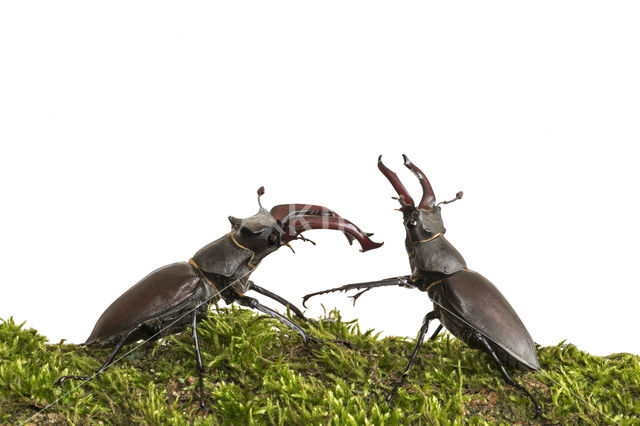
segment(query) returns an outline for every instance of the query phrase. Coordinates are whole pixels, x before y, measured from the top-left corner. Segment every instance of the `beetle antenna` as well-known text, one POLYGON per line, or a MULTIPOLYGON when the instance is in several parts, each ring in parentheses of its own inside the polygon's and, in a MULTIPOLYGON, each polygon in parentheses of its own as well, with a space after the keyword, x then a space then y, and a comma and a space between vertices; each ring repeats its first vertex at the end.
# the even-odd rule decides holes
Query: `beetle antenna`
POLYGON ((257 190, 259 209, 260 207, 260 211, 265 210, 263 207, 261 203, 261 196, 263 196, 265 192, 265 190, 264 186, 262 186, 257 190))
POLYGON ((390 197, 395 200, 396 200, 401 204, 401 208, 394 209, 394 210, 403 212, 407 208, 413 208, 413 206, 407 203, 403 195, 398 196, 400 197, 390 197))
POLYGON ((438 207, 441 204, 447 204, 452 203, 456 201, 461 199, 463 196, 463 191, 460 191, 456 193, 455 198, 447 201, 443 201, 437 204, 438 207))

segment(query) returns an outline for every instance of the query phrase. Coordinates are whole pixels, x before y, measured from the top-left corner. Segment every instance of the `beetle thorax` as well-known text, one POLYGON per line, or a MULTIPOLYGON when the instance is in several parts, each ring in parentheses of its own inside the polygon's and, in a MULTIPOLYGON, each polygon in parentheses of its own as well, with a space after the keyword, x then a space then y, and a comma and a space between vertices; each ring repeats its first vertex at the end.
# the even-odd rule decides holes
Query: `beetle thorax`
POLYGON ((406 235, 405 243, 412 271, 412 280, 422 280, 434 274, 451 274, 467 267, 462 256, 444 236, 445 230, 441 216, 440 208, 436 206, 429 210, 412 207, 404 207, 403 210, 406 235))

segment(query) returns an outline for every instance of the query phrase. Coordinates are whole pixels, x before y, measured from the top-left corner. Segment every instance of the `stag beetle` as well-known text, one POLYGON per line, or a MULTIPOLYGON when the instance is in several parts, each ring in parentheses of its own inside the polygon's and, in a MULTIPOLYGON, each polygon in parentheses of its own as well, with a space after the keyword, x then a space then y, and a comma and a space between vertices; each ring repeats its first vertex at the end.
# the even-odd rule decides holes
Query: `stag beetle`
MULTIPOLYGON (((174 263, 160 268, 152 272, 124 293, 109 306, 98 320, 91 334, 83 345, 116 346, 94 376, 63 376, 55 382, 60 386, 68 379, 89 380, 103 372, 112 362, 119 350, 128 343, 143 339, 156 340, 164 336, 182 331, 191 324, 199 375, 200 409, 205 409, 204 402, 203 368, 197 334, 197 322, 207 315, 209 302, 222 299, 228 304, 236 302, 276 318, 301 335, 304 341, 323 342, 310 336, 298 325, 279 313, 261 304, 255 299, 244 294, 253 290, 286 306, 300 319, 309 321, 298 308, 283 298, 249 281, 250 275, 265 257, 284 245, 292 249, 289 242, 296 240, 311 241, 299 234, 310 229, 331 229, 343 231, 351 245, 354 239, 360 243, 363 252, 382 246, 369 238, 372 234, 365 233, 352 223, 325 207, 315 205, 287 204, 275 206, 269 211, 262 207, 259 198, 265 193, 262 186, 258 191, 259 211, 256 215, 243 219, 228 216, 232 226, 231 232, 202 248, 187 262, 174 263)), ((334 340, 343 343, 348 345, 348 341, 334 340)))
POLYGON ((512 379, 505 369, 505 365, 536 371, 540 369, 534 342, 520 319, 506 299, 491 282, 478 273, 468 269, 462 256, 444 236, 445 230, 441 216, 440 204, 447 204, 461 198, 463 193, 459 191, 454 199, 435 204, 435 195, 425 174, 403 154, 404 165, 416 175, 423 190, 422 198, 417 206, 396 174, 384 165, 380 155, 377 167, 390 182, 397 193, 403 218, 406 233, 405 246, 409 256, 411 275, 390 278, 378 281, 351 284, 306 295, 303 299, 303 307, 310 297, 335 291, 363 290, 353 296, 354 305, 358 297, 372 288, 397 285, 425 291, 434 304, 434 309, 425 315, 414 350, 400 380, 386 398, 387 403, 405 380, 422 344, 431 320, 438 319, 440 324, 429 340, 433 340, 444 326, 455 336, 470 346, 484 351, 490 356, 507 382, 521 389, 534 403, 537 416, 542 412, 540 405, 528 390, 512 379))

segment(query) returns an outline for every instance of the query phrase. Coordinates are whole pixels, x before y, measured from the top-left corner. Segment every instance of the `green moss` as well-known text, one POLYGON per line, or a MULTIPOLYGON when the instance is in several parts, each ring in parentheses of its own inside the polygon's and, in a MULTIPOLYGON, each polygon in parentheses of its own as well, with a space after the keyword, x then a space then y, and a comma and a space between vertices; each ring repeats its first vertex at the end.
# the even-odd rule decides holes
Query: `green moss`
POLYGON ((197 368, 190 333, 173 336, 158 343, 144 344, 111 367, 97 379, 72 390, 80 382, 66 382, 64 391, 52 385, 63 374, 92 374, 101 364, 110 351, 63 344, 50 345, 34 329, 27 329, 10 319, 0 324, 0 424, 35 423, 122 424, 131 422, 149 424, 325 424, 338 425, 430 423, 469 424, 559 423, 564 424, 640 424, 640 358, 627 353, 597 358, 565 344, 538 349, 544 371, 535 373, 513 372, 514 377, 529 388, 544 406, 545 418, 532 420, 534 410, 531 402, 522 392, 505 384, 487 356, 446 335, 424 345, 409 376, 408 382, 395 398, 393 409, 382 401, 400 374, 413 348, 414 341, 391 337, 381 339, 371 330, 362 333, 356 322, 343 322, 337 312, 332 312, 333 323, 323 322, 309 328, 310 333, 325 339, 344 338, 352 341, 353 349, 334 344, 304 344, 298 335, 274 320, 237 307, 215 310, 198 328, 206 371, 205 386, 208 414, 197 413, 197 368), (57 402, 35 417, 29 418, 58 398, 57 402))

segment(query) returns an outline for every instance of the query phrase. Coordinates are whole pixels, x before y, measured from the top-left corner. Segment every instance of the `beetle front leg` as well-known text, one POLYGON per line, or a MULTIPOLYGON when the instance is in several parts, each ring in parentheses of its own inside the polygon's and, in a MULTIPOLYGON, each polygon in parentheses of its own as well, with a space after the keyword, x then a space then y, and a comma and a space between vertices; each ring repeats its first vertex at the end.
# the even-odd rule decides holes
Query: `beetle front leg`
POLYGON ((70 379, 75 380, 89 381, 96 377, 101 373, 106 370, 113 361, 117 353, 118 353, 129 337, 141 327, 141 324, 140 324, 128 332, 115 347, 107 359, 96 373, 92 376, 74 376, 72 375, 60 377, 54 384, 60 386, 62 389, 62 386, 65 381, 70 379))
POLYGON ((351 290, 355 290, 366 289, 354 296, 353 295, 354 303, 359 296, 370 289, 385 286, 403 286, 410 285, 410 276, 393 277, 377 281, 366 282, 344 285, 343 286, 312 293, 308 294, 303 297, 303 306, 306 306, 306 301, 310 298, 315 296, 332 292, 341 291, 345 292, 351 290))
POLYGON ((435 311, 432 311, 425 315, 419 334, 417 339, 415 348, 409 360, 408 364, 404 370, 400 381, 396 384, 392 390, 388 395, 385 400, 388 403, 390 403, 391 398, 404 383, 408 375, 408 371, 412 366, 417 356, 419 349, 423 342, 429 326, 430 321, 437 318, 435 311))
POLYGON ((536 417, 541 416, 542 414, 542 409, 540 405, 530 392, 522 385, 513 380, 506 370, 503 364, 498 357, 494 350, 489 343, 484 335, 477 332, 476 331, 475 338, 480 344, 486 353, 488 353, 498 367, 503 376, 508 383, 522 390, 531 400, 534 404, 536 411, 536 417))
POLYGON ((335 343, 340 343, 345 345, 351 347, 351 343, 347 340, 337 339, 327 341, 315 338, 306 333, 302 328, 287 318, 276 311, 261 304, 256 299, 246 296, 242 296, 236 299, 240 304, 257 310, 280 320, 281 322, 301 335, 305 343, 309 341, 320 343, 324 343, 328 342, 335 343))
POLYGON ((200 406, 198 411, 207 411, 204 401, 204 390, 203 375, 204 369, 202 361, 197 333, 197 311, 194 311, 192 318, 192 336, 194 341, 196 356, 199 372, 199 378, 200 400, 200 406))
POLYGON ((250 285, 249 289, 257 292, 278 302, 284 306, 288 308, 299 318, 307 322, 313 322, 305 316, 300 309, 285 299, 278 295, 266 289, 261 287, 250 281, 250 285))

